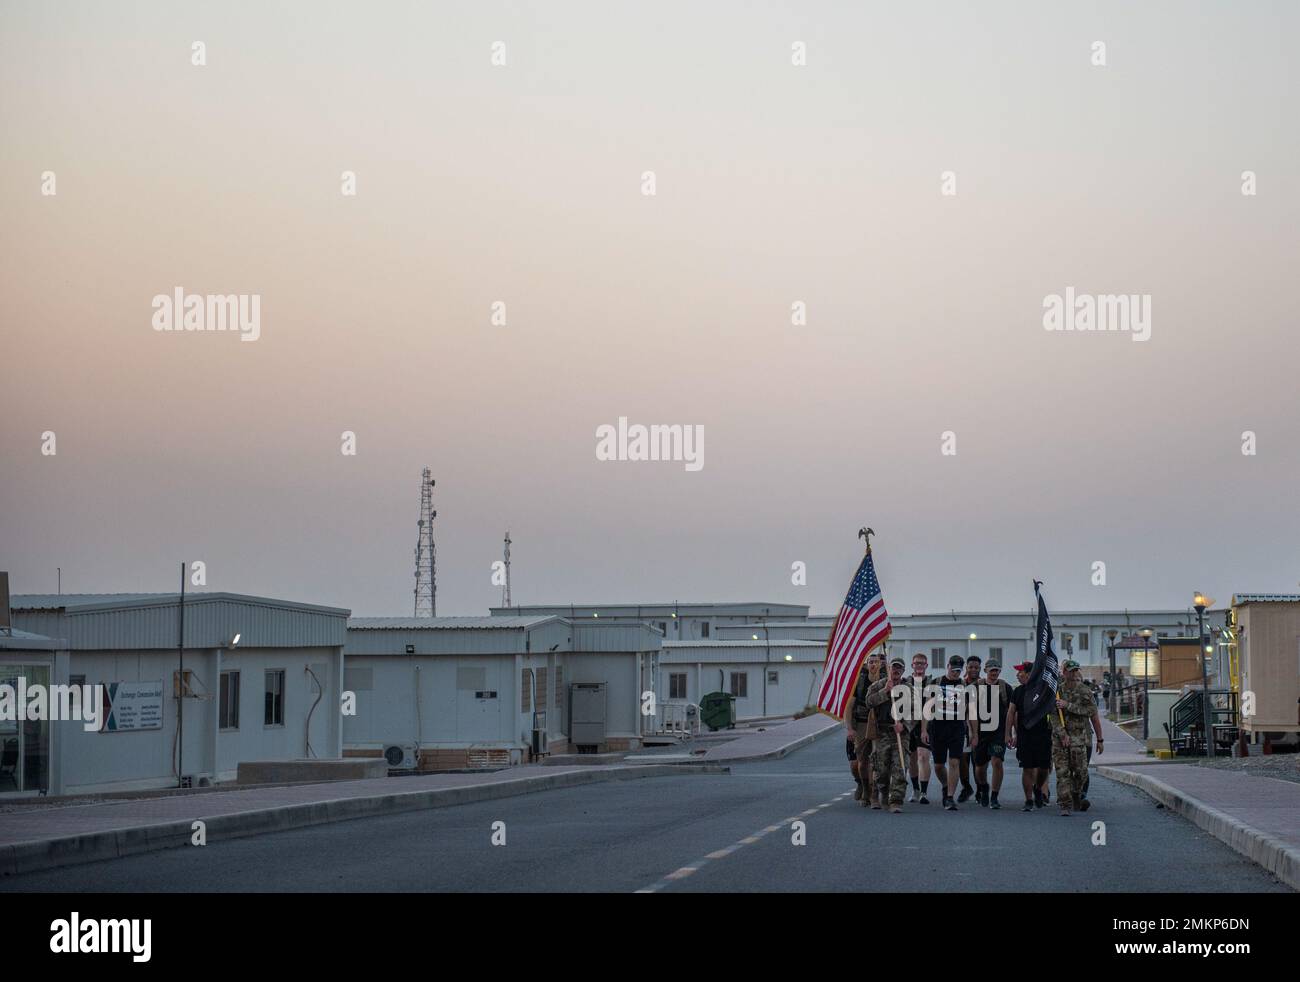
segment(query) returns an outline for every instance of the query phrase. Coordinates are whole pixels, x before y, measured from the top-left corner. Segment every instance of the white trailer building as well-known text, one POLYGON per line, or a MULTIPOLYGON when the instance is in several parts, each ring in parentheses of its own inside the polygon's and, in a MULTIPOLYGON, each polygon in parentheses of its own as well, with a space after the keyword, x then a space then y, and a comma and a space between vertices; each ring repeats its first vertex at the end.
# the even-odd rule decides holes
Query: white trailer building
POLYGON ((601 751, 638 749, 649 726, 640 711, 643 693, 653 688, 662 636, 650 625, 592 621, 579 623, 549 613, 517 616, 414 618, 359 617, 348 621, 345 690, 356 694, 357 715, 344 718, 345 756, 388 756, 391 766, 434 770, 521 763, 538 753, 561 753, 589 747, 601 751), (574 739, 575 689, 582 732, 591 736, 574 739))
POLYGON ((233 780, 239 762, 342 757, 342 728, 339 710, 347 610, 227 593, 198 593, 185 596, 183 646, 181 642, 181 606, 179 594, 33 595, 12 597, 13 628, 59 640, 46 642, 43 651, 20 638, 0 648, 0 661, 10 666, 2 675, 50 684, 102 685, 105 711, 100 728, 87 731, 82 721, 51 722, 43 732, 31 731, 49 762, 43 789, 52 794, 145 789, 233 780))

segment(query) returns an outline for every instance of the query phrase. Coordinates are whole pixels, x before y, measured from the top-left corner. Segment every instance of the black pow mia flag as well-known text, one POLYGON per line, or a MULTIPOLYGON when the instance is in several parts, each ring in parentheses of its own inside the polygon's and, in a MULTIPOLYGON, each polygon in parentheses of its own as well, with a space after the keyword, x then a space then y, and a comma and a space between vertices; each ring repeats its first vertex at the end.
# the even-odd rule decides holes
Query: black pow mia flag
POLYGON ((1047 609, 1040 590, 1041 581, 1033 581, 1038 605, 1036 634, 1037 644, 1035 658, 1029 678, 1025 684, 1029 689, 1024 703, 1025 709, 1023 721, 1020 725, 1027 729, 1037 725, 1054 707, 1056 695, 1061 679, 1058 660, 1054 647, 1054 637, 1047 609))

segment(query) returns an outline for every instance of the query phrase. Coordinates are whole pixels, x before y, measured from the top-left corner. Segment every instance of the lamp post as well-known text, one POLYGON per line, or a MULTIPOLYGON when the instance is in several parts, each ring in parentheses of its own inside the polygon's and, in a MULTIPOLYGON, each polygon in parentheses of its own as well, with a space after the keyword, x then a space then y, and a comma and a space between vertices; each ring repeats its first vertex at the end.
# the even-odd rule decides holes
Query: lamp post
POLYGON ((1204 624, 1204 612, 1215 602, 1198 591, 1194 597, 1194 606, 1198 619, 1198 643, 1203 685, 1203 722, 1207 757, 1215 756, 1215 750, 1212 729, 1212 716, 1204 650, 1206 643, 1204 624))
POLYGON ((1143 711, 1143 737, 1144 743, 1148 741, 1149 737, 1149 642, 1153 632, 1151 628, 1145 627, 1139 633, 1143 640, 1143 678, 1144 688, 1143 711))
POLYGON ((1109 661, 1110 679, 1108 707, 1110 717, 1113 721, 1118 716, 1117 670, 1115 650, 1115 639, 1118 633, 1117 629, 1109 629, 1105 632, 1109 642, 1109 661))

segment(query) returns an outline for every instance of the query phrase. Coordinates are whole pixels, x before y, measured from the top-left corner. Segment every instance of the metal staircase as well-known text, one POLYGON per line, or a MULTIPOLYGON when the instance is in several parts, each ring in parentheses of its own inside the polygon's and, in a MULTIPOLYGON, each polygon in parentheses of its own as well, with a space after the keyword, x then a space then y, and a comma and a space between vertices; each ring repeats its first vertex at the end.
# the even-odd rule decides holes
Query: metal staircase
MULTIPOLYGON (((1203 689, 1196 688, 1188 691, 1170 708, 1168 730, 1171 750, 1175 756, 1207 756, 1204 729, 1203 689)), ((1237 693, 1231 689, 1210 689, 1208 693, 1210 702, 1210 722, 1216 755, 1230 756, 1239 732, 1237 711, 1238 703, 1237 693)))

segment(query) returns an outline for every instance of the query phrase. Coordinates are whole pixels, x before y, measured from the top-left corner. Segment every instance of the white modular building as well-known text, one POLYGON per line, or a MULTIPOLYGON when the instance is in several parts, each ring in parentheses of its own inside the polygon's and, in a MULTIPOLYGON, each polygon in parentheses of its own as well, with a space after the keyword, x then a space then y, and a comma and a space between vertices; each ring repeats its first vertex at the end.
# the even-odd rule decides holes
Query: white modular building
POLYGON ((43 731, 28 724, 22 753, 49 760, 38 789, 30 772, 21 790, 64 794, 202 785, 235 779, 239 762, 339 758, 343 749, 340 702, 347 610, 230 593, 187 593, 182 609, 180 594, 21 595, 11 598, 14 631, 52 638, 43 650, 19 650, 12 639, 0 651, 1 674, 17 682, 101 687, 100 725, 88 729, 85 721, 51 721, 43 731))
POLYGON ((825 658, 825 641, 799 640, 766 641, 754 639, 752 630, 746 639, 703 641, 666 642, 659 658, 658 699, 670 705, 678 703, 699 704, 702 695, 719 691, 734 695, 737 719, 755 719, 792 715, 815 703, 817 685, 825 658))
MULTIPOLYGON (((999 658, 1004 668, 1034 657, 1035 610, 1013 612, 950 612, 919 614, 891 614, 892 633, 888 646, 890 655, 900 654, 909 661, 915 653, 925 653, 932 669, 954 653, 966 658, 976 654, 983 661, 999 658)), ((1050 611, 1058 655, 1073 658, 1095 675, 1108 666, 1110 644, 1149 626, 1157 637, 1195 637, 1198 628, 1195 610, 1050 611)), ((716 632, 719 640, 768 639, 772 641, 802 639, 826 642, 835 619, 830 616, 810 616, 803 620, 786 620, 761 623, 721 625, 716 632)), ((1125 652, 1117 664, 1127 672, 1129 655, 1125 652)))
POLYGON ((597 621, 620 623, 645 624, 657 628, 666 642, 716 639, 721 631, 729 627, 740 628, 767 620, 803 622, 809 618, 809 609, 807 605, 762 602, 685 603, 674 602, 655 604, 533 605, 488 608, 492 616, 560 616, 574 623, 597 621))
POLYGON ((641 712, 644 692, 653 689, 662 637, 652 625, 595 619, 578 623, 550 613, 479 617, 401 618, 359 617, 349 620, 345 658, 345 691, 355 695, 356 714, 343 717, 345 756, 386 756, 392 767, 435 770, 523 763, 537 754, 638 749, 652 724, 641 712))

